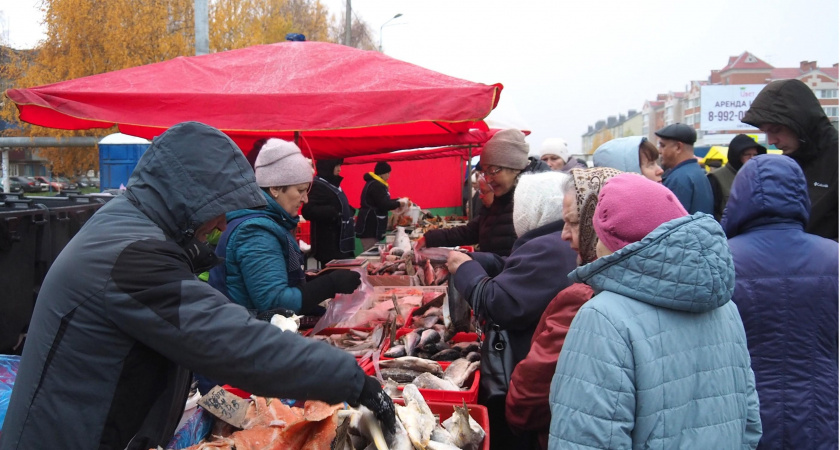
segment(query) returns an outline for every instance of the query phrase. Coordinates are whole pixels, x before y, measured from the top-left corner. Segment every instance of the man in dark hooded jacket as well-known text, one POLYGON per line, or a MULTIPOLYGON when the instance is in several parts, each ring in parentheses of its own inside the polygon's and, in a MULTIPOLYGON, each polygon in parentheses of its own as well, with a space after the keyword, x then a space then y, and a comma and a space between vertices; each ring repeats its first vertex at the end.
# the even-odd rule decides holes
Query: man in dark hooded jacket
POLYGON ((147 449, 168 444, 182 415, 191 382, 190 369, 261 396, 359 403, 378 411, 388 427, 394 423, 393 409, 375 378, 367 377, 351 355, 325 344, 287 332, 252 317, 246 309, 229 301, 225 296, 194 276, 216 260, 202 238, 215 228, 225 229, 225 212, 266 205, 247 160, 237 146, 220 131, 195 121, 176 125, 154 139, 130 177, 125 194, 109 201, 82 227, 56 259, 41 287, 2 431, 0 449, 147 449))
POLYGON ((757 143, 755 140, 744 134, 738 134, 730 143, 728 148, 727 163, 726 165, 715 170, 708 175, 708 179, 713 193, 714 209, 714 215, 716 220, 720 222, 729 197, 731 187, 736 174, 747 161, 758 154, 766 154, 766 148, 757 143))
POLYGON ((757 127, 766 134, 768 144, 774 145, 797 162, 805 174, 811 203, 810 220, 806 228, 806 232, 834 240, 838 240, 838 132, 831 124, 814 93, 807 85, 796 79, 772 81, 758 94, 741 122, 757 127))
POLYGON ((316 169, 317 173, 308 196, 309 200, 302 208, 301 214, 311 222, 311 239, 314 258, 320 262, 322 266, 331 260, 336 259, 353 258, 355 249, 355 235, 353 218, 356 210, 350 206, 347 198, 340 186, 343 179, 340 175, 342 159, 328 159, 316 161, 316 169))

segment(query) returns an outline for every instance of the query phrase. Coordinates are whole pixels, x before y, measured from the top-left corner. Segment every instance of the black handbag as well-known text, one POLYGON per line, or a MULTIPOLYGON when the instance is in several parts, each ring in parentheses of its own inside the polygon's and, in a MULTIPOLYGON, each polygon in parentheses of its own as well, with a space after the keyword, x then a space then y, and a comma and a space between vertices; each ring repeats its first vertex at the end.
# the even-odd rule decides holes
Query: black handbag
MULTIPOLYGON (((479 393, 479 402, 485 405, 495 401, 504 403, 504 399, 508 391, 510 381, 515 365, 515 360, 508 332, 503 329, 486 317, 479 317, 483 332, 481 355, 479 393)), ((486 278, 477 284, 471 295, 470 304, 474 305, 484 303, 475 301, 484 295, 486 285, 490 278, 486 278)))

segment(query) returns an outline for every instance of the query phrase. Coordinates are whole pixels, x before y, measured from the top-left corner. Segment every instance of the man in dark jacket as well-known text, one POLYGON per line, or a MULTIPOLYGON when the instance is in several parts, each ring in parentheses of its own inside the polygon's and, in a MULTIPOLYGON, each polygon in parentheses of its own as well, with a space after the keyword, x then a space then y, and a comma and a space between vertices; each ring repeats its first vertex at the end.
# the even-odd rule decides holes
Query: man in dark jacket
POLYGON ((316 169, 317 173, 308 196, 309 200, 302 208, 302 215, 311 222, 311 239, 314 258, 323 266, 332 259, 354 258, 355 236, 353 217, 356 210, 350 206, 347 198, 340 186, 343 179, 340 174, 342 159, 329 159, 316 161, 316 169))
POLYGON ((797 162, 805 174, 811 206, 810 220, 804 231, 834 240, 838 240, 838 132, 831 124, 814 93, 807 85, 795 79, 771 81, 757 96, 741 121, 758 128, 766 134, 768 145, 774 145, 797 162))
POLYGON ((355 224, 356 235, 362 242, 363 250, 367 250, 383 238, 387 228, 388 212, 407 204, 407 198, 392 199, 390 195, 388 183, 391 173, 391 166, 386 162, 381 161, 376 164, 373 172, 369 172, 364 175, 365 184, 360 197, 360 208, 355 224))
POLYGON ((766 148, 757 143, 755 140, 744 134, 738 134, 730 143, 728 149, 727 164, 723 167, 721 167, 708 174, 708 179, 712 190, 714 201, 714 215, 716 220, 720 221, 723 215, 730 193, 731 186, 735 176, 744 163, 753 157, 759 154, 766 154, 766 148))
POLYGON ((759 155, 745 164, 734 180, 728 207, 722 222, 733 257, 735 272, 735 288, 732 297, 743 321, 760 403, 760 413, 763 432, 758 449, 835 449, 838 445, 838 243, 805 232, 810 206, 805 178, 801 169, 789 158, 771 155, 759 155))
POLYGON ((696 133, 693 128, 681 123, 674 123, 654 132, 659 138, 658 148, 662 159, 663 168, 667 170, 662 179, 663 185, 673 192, 687 211, 691 214, 698 212, 713 214, 713 198, 711 188, 705 172, 699 165, 694 153, 693 147, 696 140, 696 133))
POLYGON ((229 138, 216 129, 194 121, 175 125, 153 141, 131 176, 124 194, 109 201, 84 225, 55 260, 40 291, 0 439, 0 449, 63 448, 149 449, 168 444, 183 413, 193 370, 261 396, 358 403, 377 409, 388 425, 393 423, 393 405, 388 404, 377 380, 366 376, 349 354, 258 320, 194 275, 216 260, 202 239, 210 230, 225 228, 225 212, 266 205, 246 157, 229 138))

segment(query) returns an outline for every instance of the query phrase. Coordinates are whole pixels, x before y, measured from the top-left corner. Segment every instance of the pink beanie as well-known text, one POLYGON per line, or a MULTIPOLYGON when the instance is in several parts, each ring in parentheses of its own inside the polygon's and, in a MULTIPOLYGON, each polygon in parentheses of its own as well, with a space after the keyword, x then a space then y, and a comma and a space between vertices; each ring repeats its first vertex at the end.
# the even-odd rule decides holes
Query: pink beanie
POLYGON ((615 176, 606 182, 605 186, 601 189, 598 202, 593 219, 593 226, 598 237, 608 249, 614 252, 630 244, 641 240, 660 225, 671 220, 688 215, 681 203, 669 189, 638 174, 626 173, 615 176))

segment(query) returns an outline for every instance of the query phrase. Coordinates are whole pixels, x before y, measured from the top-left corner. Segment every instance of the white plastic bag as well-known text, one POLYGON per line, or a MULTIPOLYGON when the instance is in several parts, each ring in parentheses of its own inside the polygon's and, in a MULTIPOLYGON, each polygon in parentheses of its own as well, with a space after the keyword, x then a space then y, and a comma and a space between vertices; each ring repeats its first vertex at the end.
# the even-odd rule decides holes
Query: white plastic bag
POLYGON ((361 309, 366 309, 371 307, 375 297, 373 286, 368 282, 366 269, 358 268, 354 268, 353 270, 361 274, 361 284, 352 294, 337 294, 334 299, 329 302, 326 312, 316 324, 311 333, 316 334, 323 329, 334 326, 349 319, 361 309))

